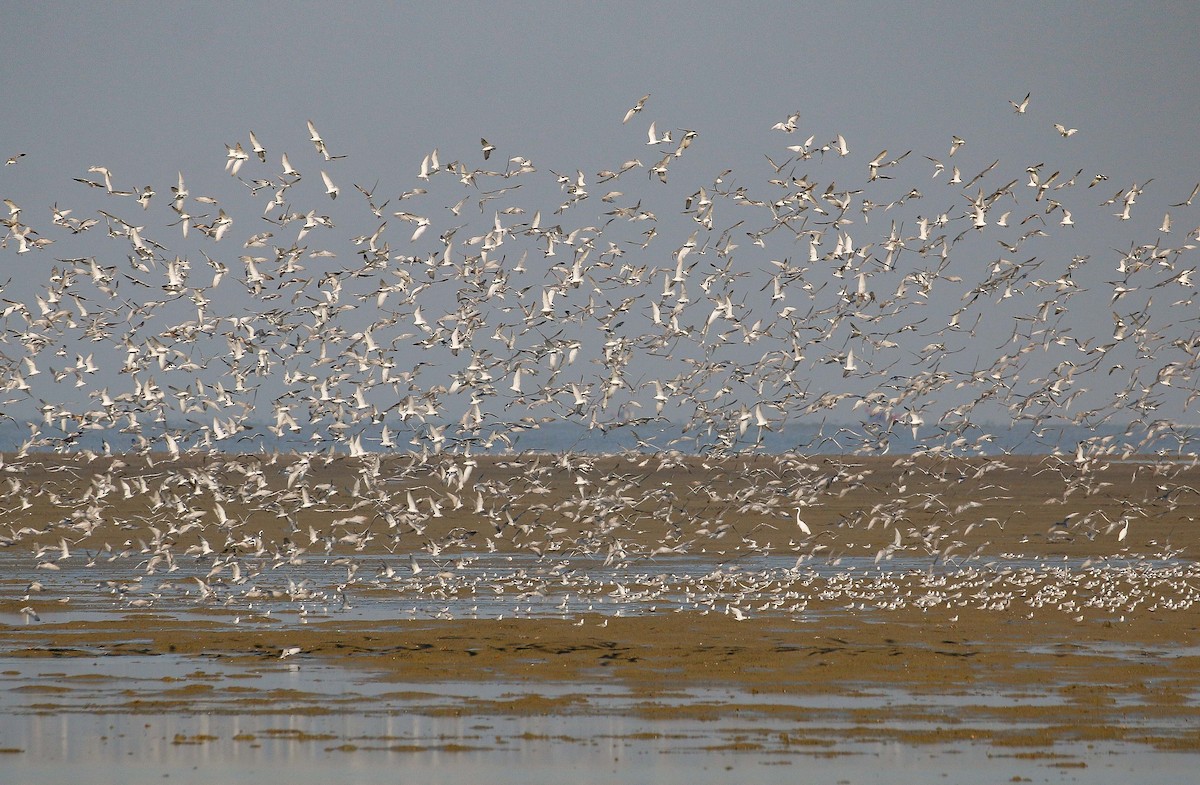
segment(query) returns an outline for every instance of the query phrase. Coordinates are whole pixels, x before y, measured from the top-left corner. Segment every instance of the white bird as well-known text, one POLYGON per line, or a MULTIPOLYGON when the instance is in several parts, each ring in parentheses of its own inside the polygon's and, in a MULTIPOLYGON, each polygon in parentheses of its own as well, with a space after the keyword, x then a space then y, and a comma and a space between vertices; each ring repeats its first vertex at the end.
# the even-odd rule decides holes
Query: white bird
POLYGON ((329 153, 325 142, 321 137, 311 120, 308 120, 307 125, 310 135, 310 139, 318 152, 323 156, 326 161, 337 159, 346 157, 344 155, 334 156, 329 153))
POLYGON ((291 165, 286 153, 281 154, 281 163, 285 175, 299 177, 300 173, 291 165))
POLYGON ((643 109, 646 102, 651 94, 647 94, 640 98, 634 106, 627 111, 622 121, 623 124, 628 122, 632 117, 643 109))
POLYGON ((332 199, 336 199, 339 192, 340 192, 340 188, 335 185, 329 176, 325 171, 321 171, 321 176, 324 182, 326 188, 326 192, 330 197, 332 199))
POLYGON ((772 130, 778 130, 787 133, 793 133, 796 129, 800 115, 799 110, 789 115, 785 121, 777 122, 772 126, 772 130))
POLYGON ((656 124, 653 120, 648 130, 648 138, 647 145, 651 146, 666 143, 672 142, 671 131, 666 131, 660 138, 656 134, 656 124))
POLYGON ((249 134, 252 150, 258 157, 262 163, 266 163, 266 150, 257 139, 253 131, 250 131, 249 134))
POLYGON ((843 135, 839 133, 836 137, 836 141, 835 145, 840 157, 846 157, 849 153, 848 145, 843 135))
POLYGON ((869 180, 873 182, 878 178, 878 171, 887 156, 887 150, 883 149, 873 160, 868 163, 869 175, 869 180))
POLYGON ((245 161, 250 157, 244 150, 244 149, 239 141, 234 147, 227 146, 227 154, 226 171, 233 175, 236 175, 245 161))
POLYGON ((852 373, 858 370, 858 366, 855 360, 853 348, 848 351, 848 352, 843 365, 843 377, 848 376, 852 373))
POLYGON ((1054 123, 1054 127, 1062 137, 1066 138, 1071 136, 1078 132, 1078 129, 1074 128, 1068 128, 1059 123, 1054 123))

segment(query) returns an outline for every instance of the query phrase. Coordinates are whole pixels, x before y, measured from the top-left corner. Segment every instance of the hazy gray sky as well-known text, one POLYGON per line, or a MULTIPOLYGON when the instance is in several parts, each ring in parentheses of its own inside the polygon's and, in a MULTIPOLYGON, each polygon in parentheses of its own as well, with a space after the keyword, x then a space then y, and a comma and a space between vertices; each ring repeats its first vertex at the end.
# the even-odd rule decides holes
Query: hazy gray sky
POLYGON ((688 3, 427 3, 408 5, 365 3, 115 3, 79 6, 5 2, 1 37, 6 108, 0 126, 5 147, 31 154, 9 187, 75 173, 99 161, 143 179, 201 165, 252 127, 265 139, 283 139, 301 132, 310 117, 346 150, 382 170, 409 171, 429 147, 473 146, 481 134, 511 148, 536 147, 543 157, 572 165, 590 155, 599 161, 631 99, 653 93, 652 116, 678 127, 703 129, 710 155, 734 164, 749 141, 767 139, 769 126, 793 108, 802 110, 806 126, 822 135, 840 131, 864 149, 886 146, 941 149, 951 133, 971 131, 973 147, 1011 153, 1008 100, 1032 91, 1030 126, 1062 122, 1081 129, 1075 151, 1110 166, 1115 181, 1178 162, 1194 141, 1194 110, 1200 93, 1191 49, 1200 11, 1194 3, 1009 3, 985 9, 965 3, 764 3, 747 7, 688 3))
MULTIPOLYGON (((794 171, 848 190, 866 186, 867 164, 879 151, 912 152, 892 181, 871 183, 866 195, 876 201, 899 198, 910 188, 943 189, 950 167, 960 165, 964 181, 999 159, 994 180, 1024 177, 1028 166, 1109 178, 1095 187, 1074 186, 1075 231, 1059 232, 1033 250, 1057 270, 1075 254, 1094 257, 1074 278, 1090 294, 1075 301, 1059 334, 1106 337, 1114 330, 1109 300, 1119 254, 1133 243, 1153 243, 1168 205, 1184 201, 1200 177, 1195 157, 1200 81, 1194 42, 1200 11, 1196 3, 767 3, 748 5, 697 3, 189 3, 48 4, 3 2, 0 29, 0 157, 25 155, 0 171, 0 195, 21 205, 21 220, 57 243, 27 256, 0 250, 0 281, 12 278, 1 297, 33 305, 57 259, 94 254, 81 239, 52 234, 50 205, 76 210, 75 219, 95 215, 98 195, 72 178, 94 178, 88 167, 107 166, 119 188, 154 187, 157 203, 144 213, 148 235, 171 241, 170 187, 182 171, 192 196, 212 193, 238 222, 226 243, 233 266, 247 236, 271 227, 256 225, 268 192, 252 197, 225 173, 226 145, 248 144, 251 129, 268 149, 272 175, 283 151, 305 175, 311 206, 326 208, 318 171, 328 169, 343 190, 336 206, 341 262, 353 256, 347 240, 378 225, 351 184, 377 187, 381 202, 417 186, 421 159, 436 147, 443 158, 482 166, 480 136, 495 144, 494 168, 516 155, 532 158, 540 173, 585 171, 593 194, 588 215, 601 214, 594 174, 637 156, 649 167, 658 156, 645 145, 647 125, 699 134, 662 189, 641 168, 622 178, 623 191, 658 199, 658 210, 679 212, 683 196, 732 168, 726 183, 763 198, 772 173, 764 156, 779 162, 811 134, 819 146, 843 134, 850 156, 817 156, 794 171), (1115 192, 1150 180, 1128 222, 1113 217, 1121 205, 1099 206, 1115 192), (312 119, 338 160, 323 162, 309 143, 305 122, 312 119), (624 112, 644 93, 652 95, 643 112, 622 126, 624 112), (771 130, 796 110, 800 118, 794 135, 771 130), (1030 93, 1028 112, 1018 116, 1009 105, 1030 93), (948 156, 954 135, 967 142, 951 161, 948 156), (948 165, 939 180, 925 155, 948 165), (1053 130, 1056 122, 1079 131, 1068 139, 1053 130)), ((659 214, 662 240, 650 265, 668 267, 694 222, 659 214)), ((883 241, 896 211, 851 227, 859 243, 883 241)), ((760 272, 783 254, 805 259, 808 249, 769 247, 743 263, 760 272)), ((443 219, 434 218, 438 232, 452 225, 444 210, 460 196, 429 187, 443 219)), ((1177 208, 1175 246, 1198 221, 1196 209, 1177 208)), ((552 209, 562 195, 550 188, 523 205, 552 209)), ((1012 327, 998 318, 986 337, 991 351, 1012 327)), ((1090 375, 1088 386, 1123 385, 1120 373, 1090 375)), ((997 245, 962 247, 985 267, 997 245)), ((947 188, 939 209, 970 207, 947 188)), ((492 217, 471 206, 475 223, 487 230, 492 217)), ((194 276, 209 275, 203 261, 190 255, 194 276)), ((42 387, 40 398, 81 394, 42 387)), ((122 297, 154 296, 126 284, 122 297)), ((1185 339, 1195 334, 1195 324, 1177 327, 1185 339)), ((105 263, 125 264, 128 248, 105 263)), ((918 212, 903 213, 909 231, 918 212)), ((405 206, 394 200, 383 215, 405 206)))

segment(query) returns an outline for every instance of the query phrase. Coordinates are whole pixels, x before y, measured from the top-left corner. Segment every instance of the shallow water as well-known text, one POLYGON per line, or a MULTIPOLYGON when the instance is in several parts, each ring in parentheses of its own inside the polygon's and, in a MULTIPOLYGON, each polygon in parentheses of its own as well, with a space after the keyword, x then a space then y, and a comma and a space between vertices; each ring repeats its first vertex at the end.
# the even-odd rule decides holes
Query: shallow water
MULTIPOLYGON (((793 778, 854 782, 994 782, 1020 777, 1049 782, 1192 782, 1200 754, 1170 751, 1174 740, 1191 736, 1198 696, 1190 692, 1170 698, 1181 712, 1149 703, 1154 679, 1110 694, 1101 683, 1090 688, 1127 732, 1119 740, 1055 741, 1064 717, 1090 704, 1066 682, 965 684, 842 680, 819 691, 760 690, 720 684, 636 685, 595 672, 593 680, 412 680, 362 658, 352 666, 304 653, 280 660, 277 648, 234 659, 224 654, 136 654, 138 628, 203 619, 206 630, 271 629, 281 641, 304 625, 381 624, 407 619, 528 617, 596 620, 687 611, 722 613, 731 603, 800 631, 820 626, 827 637, 843 608, 857 624, 884 628, 893 623, 883 599, 970 595, 980 605, 1005 592, 1022 592, 1029 603, 1069 595, 1079 603, 1125 591, 1190 599, 1198 565, 1179 559, 1001 559, 958 565, 932 565, 929 561, 846 558, 830 562, 769 555, 724 562, 688 556, 607 564, 593 557, 474 554, 421 561, 419 574, 395 557, 365 557, 356 568, 315 558, 294 565, 244 559, 241 580, 208 578, 209 597, 197 590, 210 564, 186 559, 172 571, 138 576, 128 560, 65 561, 60 570, 33 570, 27 555, 0 553, 0 596, 12 610, 27 602, 39 615, 8 612, 1 620, 13 624, 0 645, 0 781, 7 782, 93 781, 298 782, 460 782, 476 776, 491 782, 776 782, 793 778), (85 636, 52 657, 30 649, 77 623, 115 622, 112 654, 85 636), (820 610, 756 607, 788 594, 797 605, 820 596, 820 610)), ((1200 648, 1162 638, 1125 643, 1102 638, 1021 644, 1029 657, 1083 663, 1089 660, 1159 666, 1196 657, 1200 648)), ((1090 620, 1112 625, 1120 610, 1086 605, 1090 620)))
POLYGON ((885 611, 895 603, 942 602, 955 586, 982 587, 996 581, 1019 588, 1030 604, 1055 601, 1060 588, 1078 595, 1080 605, 1093 598, 1092 611, 1118 618, 1120 607, 1107 598, 1114 587, 1126 593, 1152 584, 1161 595, 1177 595, 1192 602, 1192 583, 1200 580, 1200 565, 1190 560, 1153 558, 1067 559, 1008 558, 949 565, 909 558, 881 561, 863 557, 797 560, 795 556, 752 556, 720 561, 707 557, 678 556, 613 563, 591 556, 467 553, 417 560, 418 573, 393 555, 333 560, 311 557, 294 563, 242 558, 236 576, 228 566, 213 576, 209 560, 180 559, 173 569, 148 573, 127 559, 70 559, 54 570, 36 569, 28 556, 0 552, 0 601, 9 600, 7 612, 0 606, 0 622, 103 621, 122 611, 152 611, 174 617, 299 623, 332 618, 360 621, 436 618, 575 618, 578 614, 631 615, 676 611, 730 611, 731 603, 748 615, 762 609, 804 620, 822 615, 807 600, 857 602, 863 610, 885 611))
MULTIPOLYGON (((174 781, 327 783, 331 779, 348 782, 460 782, 476 776, 498 783, 616 782, 775 782, 797 776, 853 782, 927 782, 944 776, 953 782, 984 783, 1020 776, 1039 781, 1127 782, 1135 774, 1138 781, 1191 782, 1200 755, 1164 752, 1126 742, 1056 743, 1048 733, 1033 747, 960 742, 912 745, 882 740, 896 731, 933 732, 942 727, 986 732, 1012 728, 1012 719, 989 716, 989 709, 1062 705, 1061 695, 984 689, 932 694, 867 685, 837 693, 752 693, 729 687, 682 687, 647 693, 613 682, 402 682, 367 670, 347 669, 301 659, 265 661, 252 667, 204 657, 175 655, 48 658, 0 657, 0 743, 6 783, 61 781, 146 782, 167 777, 174 781), (532 713, 520 704, 529 700, 550 700, 558 709, 532 713), (872 730, 874 709, 886 726, 872 730)), ((1186 723, 1166 718, 1141 723, 1148 734, 1186 733, 1186 723)), ((1027 730, 1034 735, 1047 732, 1032 715, 1027 730)))
POLYGON ((327 785, 330 781, 354 783, 459 783, 473 779, 490 783, 698 783, 723 782, 772 783, 796 779, 858 783, 926 783, 940 779, 960 783, 992 783, 1022 776, 1040 782, 1126 783, 1130 782, 1193 783, 1197 756, 1149 751, 1125 744, 1062 744, 1035 754, 1019 749, 999 751, 975 744, 913 746, 875 742, 812 746, 781 743, 779 728, 714 728, 711 723, 647 722, 622 717, 428 717, 417 715, 306 717, 61 714, 5 720, 2 746, 23 751, 2 756, 6 784, 81 781, 121 784, 156 781, 247 783, 264 781, 327 785))

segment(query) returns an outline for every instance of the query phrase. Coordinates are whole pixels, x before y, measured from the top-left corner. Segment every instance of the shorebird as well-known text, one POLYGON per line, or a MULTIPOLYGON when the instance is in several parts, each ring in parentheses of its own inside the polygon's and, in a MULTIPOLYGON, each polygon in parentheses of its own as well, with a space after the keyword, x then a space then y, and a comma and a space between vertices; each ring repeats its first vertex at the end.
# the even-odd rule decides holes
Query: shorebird
POLYGON ((327 193, 331 199, 336 199, 341 189, 335 185, 330 177, 325 171, 321 171, 321 176, 327 193))
POLYGON ((656 134, 656 123, 652 121, 648 129, 648 138, 647 145, 656 145, 668 143, 672 142, 671 131, 666 131, 661 137, 656 134))
MULTIPOLYGON (((680 605, 745 616, 779 610, 780 585, 797 593, 792 609, 805 605, 803 579, 865 613, 861 591, 902 557, 923 559, 938 570, 914 570, 901 591, 886 586, 881 607, 950 608, 935 580, 963 581, 961 598, 1010 611, 1028 600, 1078 615, 1078 601, 1002 590, 950 570, 979 563, 966 536, 996 517, 974 519, 1026 483, 998 465, 1004 430, 1027 427, 1061 454, 1048 451, 1038 469, 1064 477, 1064 494, 1050 505, 1079 505, 1043 534, 1048 517, 1027 531, 1037 543, 1097 536, 1125 548, 1129 531, 1151 516, 1177 514, 1171 486, 1186 457, 1151 456, 1166 488, 1112 510, 1104 466, 1166 438, 1189 444, 1175 416, 1196 402, 1193 198, 1172 206, 1160 223, 1132 208, 1143 198, 1147 182, 1124 188, 1099 208, 1081 194, 1082 162, 999 160, 983 168, 960 169, 927 156, 935 178, 924 167, 906 168, 886 150, 862 167, 804 171, 814 153, 851 153, 843 135, 817 146, 812 136, 766 170, 702 174, 678 160, 699 135, 683 128, 677 146, 661 148, 641 179, 588 197, 587 173, 606 183, 643 164, 626 151, 550 172, 517 155, 498 171, 442 162, 436 148, 398 182, 356 188, 366 199, 336 199, 340 190, 322 170, 322 186, 303 182, 285 153, 272 175, 223 181, 220 188, 272 194, 260 217, 238 215, 240 201, 227 190, 192 197, 180 172, 165 214, 151 187, 117 191, 108 168, 35 222, 18 193, 6 202, 0 247, 36 282, 0 301, 11 350, 0 367, 6 417, 25 405, 32 421, 5 455, 1 545, 31 544, 36 568, 56 579, 86 565, 127 565, 137 578, 181 574, 171 585, 104 583, 122 608, 179 601, 229 604, 240 617, 264 612, 258 602, 322 601, 332 614, 346 609, 355 584, 435 600, 431 614, 462 612, 450 599, 500 590, 525 595, 504 605, 528 615, 533 599, 568 585, 627 607, 640 592, 661 593, 665 572, 636 581, 573 573, 574 556, 609 557, 605 569, 629 569, 682 553, 764 554, 791 547, 797 569, 815 560, 850 577, 785 576, 763 569, 681 580, 690 594, 680 605), (1072 227, 1093 225, 1112 211, 1137 231, 1100 279, 1072 227), (484 547, 509 558, 518 551, 537 566, 488 579, 458 557, 484 547), (99 226, 88 238, 87 256, 23 263, 47 243, 99 226), (409 555, 409 569, 364 576, 358 565, 385 550, 434 555, 435 569, 409 555), (861 503, 880 481, 852 462, 865 456, 898 455, 885 500, 861 503), (585 435, 556 447, 554 459, 526 447, 566 423, 585 435), (397 193, 405 208, 386 219, 377 193, 397 193), (958 488, 998 480, 977 499, 955 498, 958 488), (820 467, 790 452, 836 450, 820 467), (187 240, 170 249, 160 211, 187 240), (1077 427, 1085 435, 1067 443, 1054 433, 1077 427), (979 339, 1002 320, 1006 329, 994 342, 979 339), (793 441, 797 421, 817 434, 793 441), (210 243, 234 243, 226 259, 210 243), (1110 308, 1099 325, 1082 317, 1110 308), (121 518, 121 504, 145 517, 121 518)), ((225 166, 235 172, 267 155, 252 132, 248 149, 228 145, 225 166)), ((334 159, 310 122, 309 138, 326 161, 334 159)), ((800 123, 797 111, 772 129, 792 133, 800 123)), ((964 137, 952 134, 951 152, 961 164, 964 137)), ((651 122, 648 145, 671 143, 651 122)), ((1042 571, 1049 587, 1077 585, 1042 571)), ((496 147, 479 138, 485 162, 496 147)))
POLYGON ((636 104, 627 111, 623 118, 622 123, 626 123, 636 114, 641 112, 645 105, 651 94, 646 94, 636 102, 636 104))
POLYGON ((257 139, 253 131, 250 131, 249 134, 252 150, 263 164, 266 162, 266 150, 257 139))
POLYGON ((330 154, 325 142, 318 132, 311 120, 308 120, 307 126, 310 136, 310 140, 319 154, 327 161, 339 159, 345 157, 345 155, 339 155, 335 156, 330 154))

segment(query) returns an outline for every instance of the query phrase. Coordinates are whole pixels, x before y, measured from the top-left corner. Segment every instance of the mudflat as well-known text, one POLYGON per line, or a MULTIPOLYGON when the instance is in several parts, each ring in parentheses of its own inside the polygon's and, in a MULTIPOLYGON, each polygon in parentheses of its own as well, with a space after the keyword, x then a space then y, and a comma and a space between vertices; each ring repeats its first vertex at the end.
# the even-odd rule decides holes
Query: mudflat
POLYGON ((483 504, 453 509, 453 490, 410 462, 372 467, 373 481, 349 458, 313 466, 306 478, 308 507, 288 481, 286 460, 220 456, 152 464, 142 459, 49 458, 23 462, 22 486, 47 489, 12 517, 10 552, 32 554, 0 584, 0 658, 12 665, 9 688, 32 693, 22 712, 247 713, 279 712, 279 690, 238 680, 188 679, 214 663, 252 673, 285 666, 334 668, 395 690, 356 695, 350 704, 298 690, 286 694, 287 713, 369 712, 402 694, 404 711, 475 716, 621 713, 646 719, 756 717, 767 721, 749 744, 774 749, 796 745, 829 746, 848 739, 930 744, 966 741, 1049 753, 1056 741, 1129 742, 1194 753, 1200 745, 1200 608, 1196 601, 1196 465, 1135 459, 1083 467, 1070 456, 939 461, 849 457, 715 462, 693 457, 478 458, 471 482, 496 490, 483 504), (626 565, 604 593, 662 592, 637 604, 579 602, 587 567, 562 568, 530 589, 527 569, 495 580, 494 590, 511 598, 515 612, 481 614, 455 576, 462 553, 531 553, 544 562, 626 565), (25 672, 53 673, 52 659, 158 657, 176 664, 170 675, 101 691, 105 679, 48 681, 25 672), (332 574, 319 598, 249 590, 302 563, 332 574), (96 499, 97 482, 133 486, 148 476, 205 515, 169 534, 178 504, 115 491, 96 499), (380 513, 380 488, 404 511, 410 496, 446 502, 443 513, 392 526, 380 513), (147 589, 129 593, 98 580, 86 614, 78 613, 88 571, 122 566, 147 589), (707 566, 680 591, 670 592, 674 564, 684 557, 707 566), (616 485, 621 524, 610 526, 591 504, 616 485), (404 612, 414 595, 442 591, 438 613, 404 612), (509 693, 438 690, 450 684, 519 684, 509 693), (183 497, 179 477, 226 478, 183 497), (588 694, 595 684, 621 690, 620 708, 588 694), (100 503, 99 525, 79 528, 80 509, 100 503), (85 576, 68 594, 53 573, 85 576), (242 563, 244 583, 211 565, 242 563), (174 555, 147 573, 148 562, 165 547, 174 555), (760 569, 764 558, 783 558, 795 567, 760 569), (339 609, 335 597, 347 608, 372 608, 369 619, 339 609), (203 539, 218 553, 189 553, 203 539), (376 505, 355 507, 366 488, 376 505), (492 507, 502 493, 510 508, 492 507))

